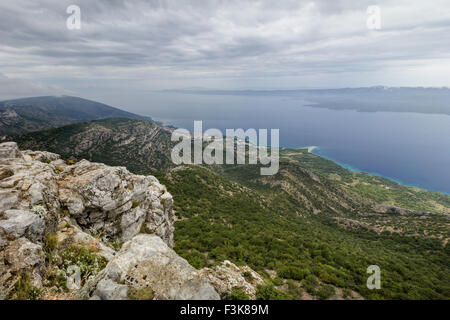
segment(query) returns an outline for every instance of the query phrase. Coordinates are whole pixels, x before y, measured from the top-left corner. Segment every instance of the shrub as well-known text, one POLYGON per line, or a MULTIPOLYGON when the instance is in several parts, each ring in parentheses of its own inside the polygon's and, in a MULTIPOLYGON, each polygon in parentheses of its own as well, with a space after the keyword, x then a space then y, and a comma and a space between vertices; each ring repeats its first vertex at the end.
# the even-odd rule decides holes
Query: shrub
POLYGON ((251 299, 249 297, 243 290, 239 289, 233 289, 231 292, 231 299, 234 300, 247 300, 251 299))
POLYGON ((43 157, 39 160, 42 162, 48 164, 52 161, 51 160, 45 157, 43 157))
POLYGON ((201 253, 195 249, 194 249, 189 253, 185 257, 192 266, 197 269, 200 269, 208 265, 207 259, 206 259, 205 255, 201 253))
POLYGON ((132 208, 135 208, 137 207, 142 203, 138 201, 134 201, 132 204, 132 208))
POLYGON ((306 271, 294 266, 286 266, 288 267, 283 267, 279 268, 278 273, 279 276, 286 279, 300 280, 304 279, 307 274, 307 272, 306 271))
POLYGON ((352 297, 352 294, 350 289, 346 288, 345 288, 343 289, 342 290, 343 296, 344 298, 348 298, 352 297))
POLYGON ((133 287, 130 287, 128 291, 128 297, 132 300, 153 300, 154 298, 154 292, 151 287, 146 287, 138 289, 133 287))
POLYGON ((256 296, 258 300, 286 300, 290 298, 287 294, 279 290, 275 289, 273 285, 265 285, 263 286, 258 286, 256 293, 256 296))
POLYGON ((15 285, 15 293, 14 298, 18 300, 37 300, 39 297, 41 293, 40 289, 33 286, 31 282, 30 277, 27 273, 23 272, 18 280, 15 285))
POLYGON ((105 258, 97 255, 93 252, 83 247, 73 245, 59 252, 63 262, 63 268, 67 270, 70 266, 75 265, 80 268, 80 274, 83 284, 85 280, 91 276, 96 274, 100 271, 106 267, 107 261, 105 258))
POLYGON ((317 291, 317 295, 322 299, 327 299, 331 296, 335 294, 335 288, 331 285, 328 284, 323 286, 317 291))
POLYGON ((303 295, 303 290, 292 280, 287 280, 286 283, 288 287, 287 292, 290 294, 299 298, 300 297, 303 295))
POLYGON ((318 286, 318 282, 316 278, 312 275, 307 275, 303 281, 302 279, 302 284, 306 291, 307 291, 311 294, 316 294, 316 290, 314 289, 318 286))
POLYGON ((309 276, 306 276, 303 282, 303 283, 308 285, 317 286, 318 284, 318 282, 316 278, 312 275, 307 275, 309 276))
POLYGON ((273 278, 272 283, 276 286, 280 286, 283 282, 284 281, 280 278, 278 277, 274 279, 273 278))
POLYGON ((45 251, 49 252, 49 253, 53 251, 57 248, 58 244, 58 238, 56 234, 47 234, 45 237, 45 251))

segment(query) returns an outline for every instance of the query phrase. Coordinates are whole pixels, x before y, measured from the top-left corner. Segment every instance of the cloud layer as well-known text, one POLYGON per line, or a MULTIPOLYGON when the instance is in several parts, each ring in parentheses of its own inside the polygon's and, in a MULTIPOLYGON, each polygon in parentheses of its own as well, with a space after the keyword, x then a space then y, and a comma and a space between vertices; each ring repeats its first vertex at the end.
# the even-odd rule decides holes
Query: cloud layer
POLYGON ((450 85, 450 6, 447 0, 424 1, 380 0, 375 3, 381 8, 382 30, 370 30, 366 27, 367 7, 374 4, 372 0, 303 1, 299 0, 266 1, 248 0, 161 0, 157 1, 123 0, 40 0, 1 1, 0 8, 0 71, 9 78, 18 78, 62 87, 82 94, 96 91, 141 90, 198 86, 222 88, 261 87, 275 88, 360 86, 377 84, 396 85, 450 85), (66 7, 75 3, 81 7, 81 30, 67 30, 66 25, 66 7))

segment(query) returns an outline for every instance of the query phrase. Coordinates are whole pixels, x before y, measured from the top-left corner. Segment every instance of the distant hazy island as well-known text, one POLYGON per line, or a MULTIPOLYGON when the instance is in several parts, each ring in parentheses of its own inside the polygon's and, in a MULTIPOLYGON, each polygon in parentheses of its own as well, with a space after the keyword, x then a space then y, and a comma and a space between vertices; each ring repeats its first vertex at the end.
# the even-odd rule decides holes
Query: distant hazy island
POLYGON ((445 87, 440 88, 408 87, 393 87, 378 86, 374 87, 351 88, 329 89, 310 89, 288 90, 215 90, 201 89, 173 90, 173 92, 198 94, 225 95, 272 96, 283 96, 310 101, 310 106, 340 110, 350 109, 365 112, 375 112, 379 111, 390 112, 408 112, 432 114, 445 114, 450 115, 450 89, 445 87))

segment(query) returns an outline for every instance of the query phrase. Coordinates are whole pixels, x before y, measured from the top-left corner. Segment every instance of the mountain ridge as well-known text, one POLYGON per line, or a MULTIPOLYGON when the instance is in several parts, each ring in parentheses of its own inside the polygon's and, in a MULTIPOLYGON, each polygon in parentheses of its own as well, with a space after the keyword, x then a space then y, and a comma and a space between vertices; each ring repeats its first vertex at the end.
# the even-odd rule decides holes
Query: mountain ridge
POLYGON ((153 122, 121 118, 110 118, 78 123, 42 131, 26 133, 25 134, 5 137, 4 140, 15 140, 22 149, 40 149, 60 154, 62 157, 80 160, 84 158, 92 161, 109 163, 110 165, 127 166, 130 171, 140 174, 166 169, 173 167, 170 157, 170 149, 173 144, 170 139, 172 129, 160 126, 153 122))
POLYGON ((145 121, 150 122, 154 122, 151 118, 131 113, 105 104, 90 100, 72 96, 42 96, 38 97, 21 98, 17 99, 0 101, 0 135, 17 134, 48 129, 74 123, 101 119, 119 117, 145 121))

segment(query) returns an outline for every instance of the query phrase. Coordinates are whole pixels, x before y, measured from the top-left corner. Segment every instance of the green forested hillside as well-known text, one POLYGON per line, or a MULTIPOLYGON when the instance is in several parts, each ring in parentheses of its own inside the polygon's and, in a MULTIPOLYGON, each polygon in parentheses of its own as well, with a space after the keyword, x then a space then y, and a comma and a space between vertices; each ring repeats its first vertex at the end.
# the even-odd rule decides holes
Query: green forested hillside
POLYGON ((170 157, 171 143, 170 139, 171 133, 169 129, 161 127, 154 123, 121 118, 112 118, 83 123, 78 123, 53 129, 8 137, 6 140, 12 140, 17 142, 21 149, 44 150, 60 154, 64 158, 78 160, 85 159, 96 162, 100 162, 115 166, 125 166, 132 172, 141 174, 173 167, 170 157))
POLYGON ((327 179, 330 183, 338 188, 342 189, 354 199, 360 202, 363 201, 373 204, 387 204, 407 208, 414 210, 420 210, 439 213, 445 213, 450 214, 450 196, 442 193, 429 191, 423 189, 405 186, 399 184, 391 180, 361 172, 355 172, 348 170, 333 162, 316 155, 308 153, 307 149, 282 149, 281 154, 281 161, 297 164, 303 168, 308 169, 318 175, 327 179))
POLYGON ((73 123, 109 118, 118 117, 152 122, 151 118, 138 115, 112 107, 102 103, 76 97, 68 96, 44 96, 40 97, 34 97, 17 99, 4 101, 0 101, 0 135, 6 135, 19 134, 34 131, 49 129, 73 123))
MULTIPOLYGON (((236 182, 229 176, 248 177, 253 174, 249 166, 231 167, 231 173, 225 171, 222 175, 204 167, 195 166, 179 168, 167 173, 157 175, 173 194, 178 218, 175 235, 176 251, 198 268, 227 259, 240 264, 247 264, 265 276, 268 282, 284 293, 280 293, 270 286, 266 288, 270 293, 271 298, 291 298, 295 299, 309 295, 316 298, 326 298, 338 295, 344 297, 356 292, 369 299, 445 299, 450 297, 449 264, 449 250, 439 238, 421 236, 408 236, 395 232, 374 230, 363 225, 346 227, 339 224, 337 218, 358 220, 360 211, 366 208, 339 198, 339 192, 335 193, 330 189, 327 196, 323 198, 324 186, 291 167, 282 167, 282 171, 287 170, 301 181, 304 194, 311 195, 303 200, 294 197, 281 187, 284 183, 282 174, 273 180, 280 182, 278 187, 251 182, 253 188, 236 182), (380 266, 382 273, 382 290, 369 291, 366 287, 367 267, 374 264, 380 266), (314 209, 307 208, 310 201, 314 209), (335 197, 335 201, 326 201, 335 197)), ((448 220, 433 216, 434 224, 442 226, 448 238, 448 220)))

